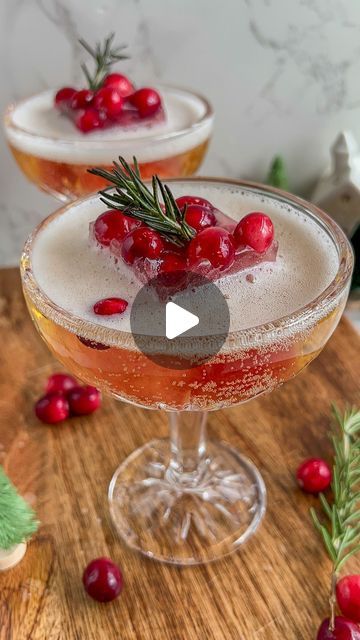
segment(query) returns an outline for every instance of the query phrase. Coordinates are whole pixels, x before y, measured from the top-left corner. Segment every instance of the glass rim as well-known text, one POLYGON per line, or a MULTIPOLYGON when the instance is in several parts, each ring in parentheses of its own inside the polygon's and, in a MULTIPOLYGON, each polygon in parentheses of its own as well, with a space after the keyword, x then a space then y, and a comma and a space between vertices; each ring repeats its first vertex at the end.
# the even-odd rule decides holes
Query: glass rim
POLYGON ((12 118, 16 108, 23 104, 31 98, 51 91, 51 89, 46 90, 12 103, 6 108, 3 118, 5 130, 5 134, 8 129, 34 140, 44 142, 46 145, 55 143, 60 146, 66 148, 80 145, 84 148, 89 147, 93 148, 112 147, 121 148, 129 145, 136 146, 146 143, 155 144, 177 139, 194 133, 212 122, 214 118, 214 110, 209 100, 200 93, 183 87, 159 83, 155 85, 155 88, 166 89, 172 92, 180 92, 194 97, 203 104, 205 111, 199 118, 188 127, 173 131, 152 136, 143 136, 125 140, 117 139, 95 139, 86 135, 82 138, 72 139, 67 139, 60 136, 50 136, 40 135, 14 123, 12 118))
MULTIPOLYGON (((254 182, 215 177, 199 177, 181 178, 165 180, 170 184, 183 183, 194 184, 207 182, 212 183, 236 186, 264 196, 273 195, 277 200, 296 207, 309 216, 327 232, 334 244, 339 258, 339 264, 335 276, 326 288, 314 299, 291 313, 271 321, 243 329, 229 331, 226 337, 243 345, 248 346, 265 343, 278 337, 282 338, 292 335, 302 328, 302 323, 306 320, 311 328, 311 317, 315 320, 321 310, 337 306, 340 297, 349 285, 354 261, 353 249, 344 232, 331 217, 316 206, 299 197, 273 187, 254 182)), ((61 207, 47 217, 35 228, 26 241, 22 254, 20 267, 24 290, 45 315, 53 318, 59 315, 64 321, 63 326, 74 333, 84 333, 86 338, 113 346, 127 342, 132 336, 132 332, 109 327, 78 317, 54 303, 42 290, 36 281, 31 265, 31 255, 33 244, 41 229, 54 219, 73 207, 96 198, 96 193, 61 207)), ((194 338, 181 335, 181 342, 190 345, 194 338)), ((213 337, 204 335, 196 338, 196 341, 213 337)), ((156 341, 157 336, 143 336, 156 341)), ((324 318, 324 312, 319 316, 324 318)))

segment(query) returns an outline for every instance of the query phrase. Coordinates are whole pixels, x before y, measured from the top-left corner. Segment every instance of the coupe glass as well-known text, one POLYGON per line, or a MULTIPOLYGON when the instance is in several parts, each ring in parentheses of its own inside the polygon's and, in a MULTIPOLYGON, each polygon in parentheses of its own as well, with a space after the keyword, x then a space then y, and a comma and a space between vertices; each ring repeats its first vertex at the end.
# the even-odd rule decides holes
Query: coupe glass
POLYGON ((198 119, 188 128, 176 130, 170 133, 152 135, 151 128, 145 129, 142 137, 122 139, 112 137, 112 128, 84 135, 80 139, 46 137, 35 134, 18 125, 14 117, 18 104, 9 105, 5 117, 5 133, 10 148, 19 166, 27 178, 43 190, 53 195, 62 202, 68 202, 95 192, 106 186, 103 179, 88 173, 89 168, 96 166, 111 170, 113 159, 122 156, 129 162, 136 156, 143 179, 147 179, 156 174, 161 178, 189 177, 197 171, 205 156, 213 128, 214 114, 211 106, 207 99, 189 90, 164 86, 167 95, 197 102, 200 106, 198 119))
MULTIPOLYGON (((302 200, 269 187, 219 179, 194 178, 170 182, 175 190, 177 181, 186 186, 185 192, 196 193, 199 184, 251 192, 295 208, 320 227, 335 247, 339 258, 337 274, 327 288, 316 298, 290 315, 263 325, 229 333, 219 353, 203 364, 187 369, 164 368, 139 352, 131 333, 105 327, 79 318, 56 305, 39 287, 32 268, 32 252, 35 239, 45 226, 71 208, 75 216, 79 202, 64 207, 42 222, 26 242, 21 263, 23 289, 30 313, 39 332, 55 356, 78 377, 121 400, 149 409, 167 411, 170 435, 168 440, 154 440, 143 445, 120 464, 110 483, 109 498, 113 521, 121 537, 131 547, 154 559, 179 565, 197 564, 217 559, 235 550, 254 534, 265 512, 266 490, 260 473, 251 462, 228 444, 217 441, 208 441, 206 435, 207 412, 242 403, 271 390, 295 376, 319 354, 337 325, 347 299, 353 263, 352 250, 344 234, 332 219, 315 207, 302 200)), ((196 337, 196 345, 201 353, 205 352, 203 341, 211 342, 212 336, 196 337)))

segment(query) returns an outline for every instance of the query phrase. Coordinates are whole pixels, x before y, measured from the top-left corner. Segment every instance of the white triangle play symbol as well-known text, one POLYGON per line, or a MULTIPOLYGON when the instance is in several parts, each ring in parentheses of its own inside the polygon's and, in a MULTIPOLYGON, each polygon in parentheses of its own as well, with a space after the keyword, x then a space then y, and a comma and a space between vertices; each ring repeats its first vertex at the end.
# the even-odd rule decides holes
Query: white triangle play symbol
POLYGON ((199 324, 199 317, 195 315, 178 305, 172 302, 168 302, 166 305, 166 337, 171 340, 184 333, 195 326, 199 324))

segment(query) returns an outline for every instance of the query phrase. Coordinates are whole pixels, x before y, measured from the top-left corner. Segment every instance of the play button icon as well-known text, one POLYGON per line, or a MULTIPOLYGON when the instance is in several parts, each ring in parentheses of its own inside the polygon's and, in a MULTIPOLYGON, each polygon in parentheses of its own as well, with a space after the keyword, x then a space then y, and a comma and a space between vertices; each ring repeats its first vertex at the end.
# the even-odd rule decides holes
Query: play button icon
POLYGON ((166 305, 166 337, 171 340, 183 334, 192 328, 199 324, 199 317, 183 308, 174 302, 168 302, 166 305))
POLYGON ((221 349, 228 335, 230 322, 229 310, 225 297, 215 283, 195 273, 180 271, 153 278, 139 290, 132 304, 130 319, 132 337, 138 350, 149 359, 162 367, 176 369, 191 369, 211 360, 221 349))

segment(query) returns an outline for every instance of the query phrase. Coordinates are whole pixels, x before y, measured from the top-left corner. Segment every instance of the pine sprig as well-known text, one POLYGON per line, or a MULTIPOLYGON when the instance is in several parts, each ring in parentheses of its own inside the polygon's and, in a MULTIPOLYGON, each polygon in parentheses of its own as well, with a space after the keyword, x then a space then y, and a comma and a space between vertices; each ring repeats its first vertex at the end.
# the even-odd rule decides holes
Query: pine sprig
POLYGON ((96 91, 102 84, 105 77, 109 72, 113 64, 117 61, 130 58, 127 54, 122 53, 127 47, 127 45, 121 45, 113 48, 113 41, 116 34, 112 33, 105 39, 104 43, 97 42, 94 49, 84 40, 80 38, 79 42, 95 61, 95 70, 92 75, 84 62, 81 66, 89 86, 89 89, 96 91))
POLYGON ((335 591, 338 573, 343 566, 352 556, 360 551, 360 414, 360 410, 354 408, 346 410, 342 416, 335 406, 333 410, 337 426, 332 436, 334 455, 332 488, 333 500, 331 504, 324 495, 320 493, 320 499, 325 521, 321 520, 315 510, 311 508, 311 515, 315 526, 321 535, 325 547, 333 564, 330 597, 331 614, 330 619, 330 628, 334 629, 335 605, 336 600, 335 591))
POLYGON ((4 472, 0 465, 0 549, 8 550, 13 546, 22 542, 29 538, 37 529, 38 525, 35 514, 28 504, 18 493, 16 489, 4 472))
POLYGON ((123 157, 119 157, 119 162, 113 161, 113 170, 109 171, 99 168, 93 168, 88 172, 103 178, 116 188, 111 192, 107 189, 100 191, 101 201, 112 209, 119 209, 127 215, 143 222, 153 229, 158 231, 165 236, 172 242, 178 245, 182 245, 190 240, 195 234, 194 229, 185 222, 186 208, 179 208, 171 191, 168 186, 163 184, 157 176, 152 177, 152 189, 148 188, 141 178, 137 160, 133 158, 134 168, 133 170, 123 157), (163 202, 161 204, 160 195, 163 202))

